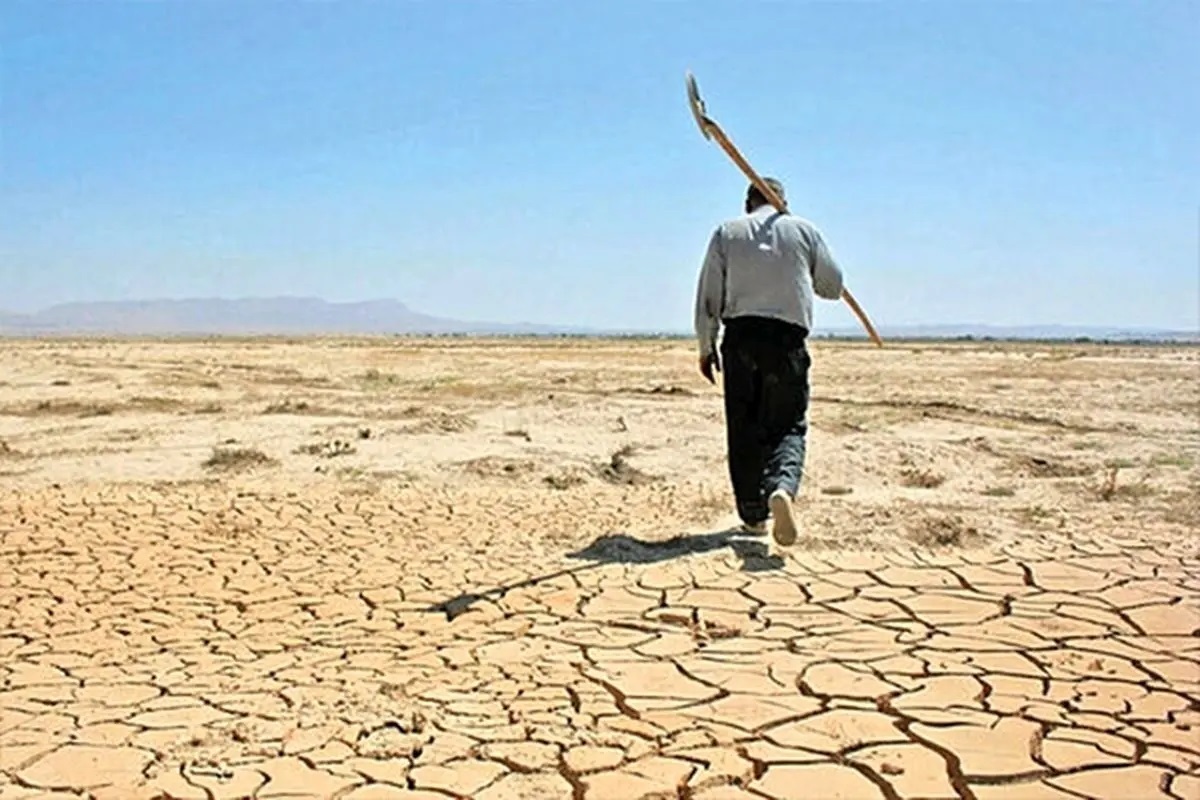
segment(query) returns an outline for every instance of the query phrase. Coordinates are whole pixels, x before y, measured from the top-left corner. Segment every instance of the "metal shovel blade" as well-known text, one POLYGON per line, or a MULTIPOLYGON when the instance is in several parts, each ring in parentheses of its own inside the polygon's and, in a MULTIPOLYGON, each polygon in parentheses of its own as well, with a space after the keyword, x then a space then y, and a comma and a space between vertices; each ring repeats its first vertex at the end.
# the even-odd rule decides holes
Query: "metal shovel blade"
POLYGON ((709 125, 711 124, 706 115, 704 103, 700 96, 698 86, 694 76, 690 71, 686 73, 687 94, 691 111, 702 134, 706 139, 710 139, 709 125))

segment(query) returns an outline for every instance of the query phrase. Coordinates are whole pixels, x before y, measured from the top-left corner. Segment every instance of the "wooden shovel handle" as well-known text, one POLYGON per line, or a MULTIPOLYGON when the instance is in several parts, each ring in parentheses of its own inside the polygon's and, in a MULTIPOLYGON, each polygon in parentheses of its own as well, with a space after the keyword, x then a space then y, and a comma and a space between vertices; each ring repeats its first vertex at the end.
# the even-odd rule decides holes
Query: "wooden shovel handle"
POLYGON ((858 318, 872 341, 879 347, 883 346, 882 340, 860 305, 847 288, 843 287, 841 297, 848 305, 858 318))
POLYGON ((715 123, 711 123, 710 133, 726 153, 743 172, 753 184, 774 207, 782 213, 787 213, 787 205, 750 165, 715 123))
MULTIPOLYGON (((773 206, 782 213, 787 213, 787 205, 756 172, 724 134, 720 127, 710 120, 706 120, 708 131, 726 153, 773 206)), ((882 340, 862 308, 847 288, 843 288, 841 298, 855 314, 873 342, 880 347, 884 346, 882 340)))

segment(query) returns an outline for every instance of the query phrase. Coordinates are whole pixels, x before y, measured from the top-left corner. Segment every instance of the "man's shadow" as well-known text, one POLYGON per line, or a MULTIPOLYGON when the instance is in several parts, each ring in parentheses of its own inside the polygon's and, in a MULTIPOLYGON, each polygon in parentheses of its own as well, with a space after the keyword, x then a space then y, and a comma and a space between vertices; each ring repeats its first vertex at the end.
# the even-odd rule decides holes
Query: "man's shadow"
POLYGON ((568 558, 602 563, 651 564, 695 554, 710 552, 728 547, 741 559, 741 566, 744 571, 757 572, 781 569, 784 565, 783 559, 770 553, 763 534, 747 534, 736 528, 703 534, 681 535, 663 541, 644 541, 626 534, 611 534, 599 537, 585 548, 567 554, 568 558))
POLYGON ((567 554, 568 558, 587 563, 476 592, 469 592, 430 606, 426 611, 446 614, 448 620, 452 620, 481 601, 497 599, 514 590, 530 587, 556 578, 581 572, 608 564, 654 564, 689 555, 712 552, 728 546, 740 559, 742 570, 749 572, 764 572, 783 568, 785 562, 780 556, 771 554, 763 534, 747 534, 737 528, 708 533, 677 536, 663 541, 647 541, 625 534, 610 534, 599 537, 586 547, 567 554))

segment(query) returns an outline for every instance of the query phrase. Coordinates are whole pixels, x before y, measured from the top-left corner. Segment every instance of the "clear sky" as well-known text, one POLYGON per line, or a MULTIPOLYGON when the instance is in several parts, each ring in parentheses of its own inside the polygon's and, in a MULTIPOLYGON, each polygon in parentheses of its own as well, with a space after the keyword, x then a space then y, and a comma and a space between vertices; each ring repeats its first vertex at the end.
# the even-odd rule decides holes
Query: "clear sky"
MULTIPOLYGON (((1200 308, 1200 15, 1195 2, 809 2, 426 1, 324 2, 0 0, 0 309, 26 311, 63 301, 168 297, 305 295, 337 300, 395 297, 424 312, 470 319, 688 330, 699 262, 713 225, 740 210, 745 179, 714 143, 703 140, 688 112, 683 76, 694 70, 710 112, 759 171, 785 180, 792 209, 819 225, 846 271, 848 284, 876 323, 1092 324, 1196 329, 1200 308)), ((824 303, 816 318, 820 326, 857 326, 843 303, 824 303)))

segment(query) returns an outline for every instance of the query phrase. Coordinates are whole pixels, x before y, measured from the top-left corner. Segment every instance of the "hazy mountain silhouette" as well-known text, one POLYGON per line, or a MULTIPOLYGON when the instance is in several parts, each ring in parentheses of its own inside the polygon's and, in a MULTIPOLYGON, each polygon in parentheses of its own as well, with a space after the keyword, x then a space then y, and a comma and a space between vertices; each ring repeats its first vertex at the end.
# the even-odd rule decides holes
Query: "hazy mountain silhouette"
MULTIPOLYGON (((1060 340, 1083 339, 1115 341, 1170 341, 1193 342, 1200 340, 1200 332, 1139 327, 1066 325, 1062 324, 1039 324, 1004 326, 980 324, 940 324, 936 325, 902 325, 898 326, 876 325, 882 339, 932 339, 941 340, 962 338, 1008 340, 1060 340)), ((865 338, 866 334, 860 328, 840 327, 835 329, 817 330, 816 339, 827 336, 839 338, 865 338)))
POLYGON ((219 334, 455 334, 584 333, 583 329, 522 323, 475 322, 441 318, 420 313, 395 300, 336 303, 316 298, 290 297, 230 299, 208 298, 72 303, 56 305, 31 314, 0 313, 0 332, 12 335, 69 334, 156 335, 219 334))
MULTIPOLYGON (((56 335, 281 335, 430 334, 587 335, 634 333, 689 337, 693 334, 685 326, 673 325, 658 331, 644 329, 637 331, 587 329, 577 326, 456 320, 419 313, 398 301, 388 299, 339 303, 316 298, 283 296, 234 299, 206 298, 74 303, 55 305, 29 315, 0 311, 0 335, 17 336, 56 335)), ((992 338, 1000 340, 1061 339, 1192 341, 1200 340, 1198 332, 1135 328, 1058 325, 995 326, 968 324, 877 326, 883 339, 925 339, 992 338)), ((814 337, 865 338, 864 332, 855 326, 816 330, 814 337)))

